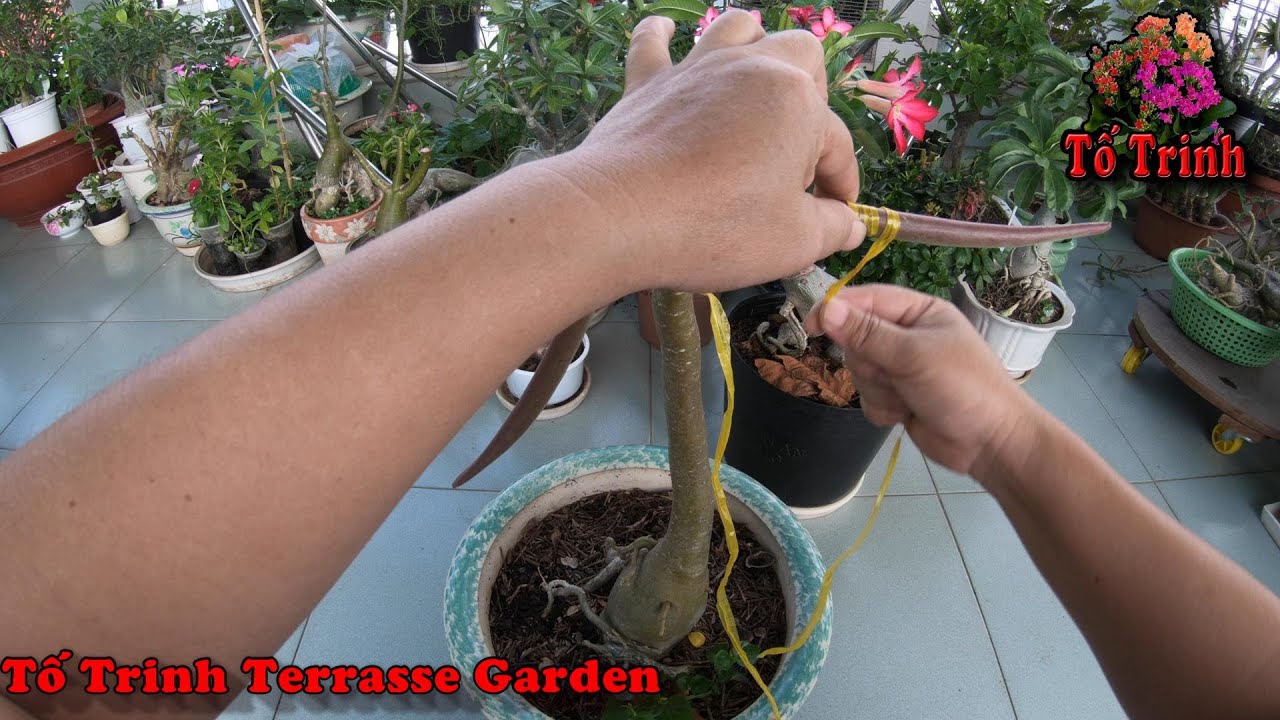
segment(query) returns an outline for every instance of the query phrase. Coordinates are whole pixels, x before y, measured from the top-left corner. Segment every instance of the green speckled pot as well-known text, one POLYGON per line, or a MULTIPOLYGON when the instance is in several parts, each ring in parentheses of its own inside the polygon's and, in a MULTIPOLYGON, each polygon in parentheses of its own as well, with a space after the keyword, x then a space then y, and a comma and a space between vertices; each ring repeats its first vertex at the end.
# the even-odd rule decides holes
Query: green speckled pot
MULTIPOLYGON (((445 628, 453 663, 461 670, 469 692, 479 701, 486 717, 496 720, 535 719, 547 718, 512 691, 492 696, 481 692, 469 681, 470 671, 482 660, 493 655, 488 619, 490 591, 504 552, 519 541, 527 524, 581 498, 607 491, 625 489, 661 490, 670 487, 668 453, 665 447, 619 446, 584 451, 554 461, 524 476, 491 502, 470 526, 453 558, 445 592, 445 628)), ((810 536, 783 503, 754 480, 726 465, 721 475, 736 523, 750 527, 780 560, 778 567, 786 597, 790 640, 800 633, 816 603, 825 566, 810 536)), ((831 630, 831 609, 829 603, 812 637, 802 649, 785 657, 770 687, 785 719, 794 715, 815 684, 827 654, 831 630)), ((768 701, 762 697, 738 717, 753 720, 766 720, 772 717, 768 701)))

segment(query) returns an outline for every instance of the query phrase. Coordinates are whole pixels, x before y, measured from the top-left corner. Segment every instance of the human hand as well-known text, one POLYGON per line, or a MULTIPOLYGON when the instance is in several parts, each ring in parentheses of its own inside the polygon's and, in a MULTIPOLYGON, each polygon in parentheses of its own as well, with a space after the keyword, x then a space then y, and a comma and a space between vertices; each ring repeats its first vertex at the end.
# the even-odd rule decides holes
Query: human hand
POLYGON ((984 469, 995 466, 1005 452, 1018 451, 1039 407, 1015 383, 963 314, 953 305, 938 298, 901 287, 886 285, 867 285, 845 289, 829 302, 817 306, 806 321, 808 331, 822 333, 846 349, 846 363, 853 374, 867 419, 878 425, 904 424, 912 439, 926 456, 953 470, 985 479, 984 469))
POLYGON ((827 85, 821 44, 810 32, 794 31, 765 35, 758 22, 746 12, 731 9, 711 25, 686 59, 673 68, 668 47, 676 26, 667 18, 648 17, 635 28, 628 60, 626 95, 577 149, 563 157, 562 171, 604 210, 621 235, 628 266, 644 287, 668 287, 707 291, 742 287, 791 274, 835 251, 858 246, 866 229, 842 200, 858 196, 858 175, 852 140, 843 122, 827 107, 827 85), (816 180, 818 197, 805 192, 816 180))

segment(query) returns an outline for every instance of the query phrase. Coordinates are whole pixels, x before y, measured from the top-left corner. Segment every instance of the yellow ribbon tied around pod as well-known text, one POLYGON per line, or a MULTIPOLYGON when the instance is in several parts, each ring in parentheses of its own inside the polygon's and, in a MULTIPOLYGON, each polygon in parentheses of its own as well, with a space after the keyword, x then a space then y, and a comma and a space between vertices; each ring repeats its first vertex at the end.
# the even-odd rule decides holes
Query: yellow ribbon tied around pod
MULTIPOLYGON (((727 403, 714 457, 711 477, 718 515, 723 525, 728 553, 727 565, 716 590, 717 612, 728 638, 740 662, 760 688, 770 704, 774 718, 781 718, 780 709, 767 684, 744 650, 727 596, 727 585, 739 554, 738 539, 720 476, 731 427, 735 401, 735 388, 731 365, 730 328, 726 313, 715 294, 708 294, 711 311, 711 321, 717 354, 727 387, 727 403)), ((760 657, 791 653, 803 647, 817 627, 828 603, 835 571, 860 548, 870 533, 878 515, 895 469, 902 442, 900 434, 891 453, 888 465, 869 518, 852 546, 839 556, 826 571, 816 604, 804 629, 792 645, 767 649, 760 653, 760 657)), ((886 208, 876 208, 851 202, 847 203, 867 228, 867 238, 876 238, 860 262, 828 290, 825 300, 829 301, 895 239, 901 226, 901 217, 896 211, 886 208)))

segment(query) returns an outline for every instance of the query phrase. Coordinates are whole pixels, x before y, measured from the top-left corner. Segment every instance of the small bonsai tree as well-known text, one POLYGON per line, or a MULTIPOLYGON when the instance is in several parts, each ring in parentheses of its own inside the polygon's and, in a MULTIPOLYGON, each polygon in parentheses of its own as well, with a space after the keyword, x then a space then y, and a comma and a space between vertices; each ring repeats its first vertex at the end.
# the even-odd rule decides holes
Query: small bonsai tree
POLYGON ((1280 232, 1273 215, 1275 201, 1269 199, 1246 207, 1239 218, 1226 220, 1235 234, 1226 244, 1207 237, 1201 244, 1211 252, 1197 264, 1193 279, 1209 296, 1248 319, 1280 331, 1280 232))

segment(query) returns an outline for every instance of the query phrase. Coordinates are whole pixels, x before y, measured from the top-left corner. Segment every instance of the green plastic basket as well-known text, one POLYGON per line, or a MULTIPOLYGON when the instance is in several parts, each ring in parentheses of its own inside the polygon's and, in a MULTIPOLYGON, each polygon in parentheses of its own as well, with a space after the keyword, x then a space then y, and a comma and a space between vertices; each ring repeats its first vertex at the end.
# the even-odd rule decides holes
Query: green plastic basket
POLYGON ((1247 367, 1262 367, 1280 356, 1280 332, 1249 320, 1208 296, 1191 278, 1200 260, 1210 254, 1206 251, 1192 248, 1179 248, 1170 253, 1168 262, 1173 279, 1171 309, 1175 322, 1186 335, 1203 348, 1228 361, 1247 367))

